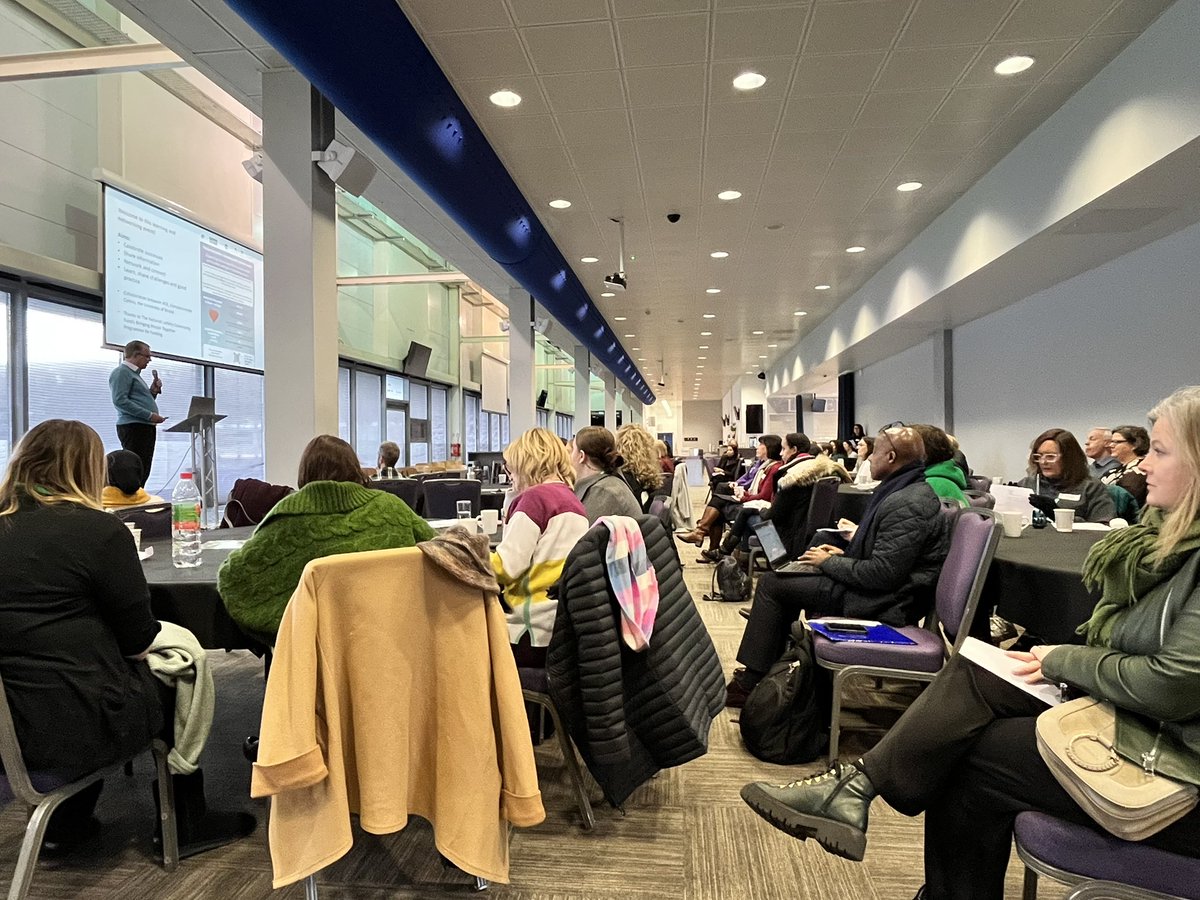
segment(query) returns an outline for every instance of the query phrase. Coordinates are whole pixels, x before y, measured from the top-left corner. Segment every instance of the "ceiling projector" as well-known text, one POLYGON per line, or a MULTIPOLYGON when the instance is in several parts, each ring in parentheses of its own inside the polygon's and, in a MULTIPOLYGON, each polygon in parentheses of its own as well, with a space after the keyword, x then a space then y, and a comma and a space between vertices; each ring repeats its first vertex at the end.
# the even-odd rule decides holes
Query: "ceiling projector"
POLYGON ((612 290, 619 290, 623 291, 627 289, 627 283, 623 272, 616 272, 609 276, 605 277, 604 282, 605 287, 612 290))

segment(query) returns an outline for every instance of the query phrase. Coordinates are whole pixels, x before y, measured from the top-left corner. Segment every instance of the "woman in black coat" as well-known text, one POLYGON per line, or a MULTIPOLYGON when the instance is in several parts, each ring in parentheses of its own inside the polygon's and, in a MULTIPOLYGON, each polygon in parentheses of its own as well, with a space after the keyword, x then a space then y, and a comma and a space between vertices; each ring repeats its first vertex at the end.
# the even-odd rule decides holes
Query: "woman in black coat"
MULTIPOLYGON (((102 511, 100 497, 105 481, 104 450, 98 435, 81 421, 50 420, 33 427, 17 445, 0 488, 0 664, 0 670, 18 738, 29 770, 64 783, 135 754, 159 734, 171 743, 174 691, 154 679, 145 660, 161 626, 150 611, 150 596, 131 532, 118 518, 102 511)), ((253 816, 205 814, 201 773, 175 777, 181 857, 221 844, 254 830, 253 816)), ((91 814, 102 787, 99 783, 64 802, 52 815, 46 834, 46 849, 66 848, 93 834, 99 826, 91 814)))

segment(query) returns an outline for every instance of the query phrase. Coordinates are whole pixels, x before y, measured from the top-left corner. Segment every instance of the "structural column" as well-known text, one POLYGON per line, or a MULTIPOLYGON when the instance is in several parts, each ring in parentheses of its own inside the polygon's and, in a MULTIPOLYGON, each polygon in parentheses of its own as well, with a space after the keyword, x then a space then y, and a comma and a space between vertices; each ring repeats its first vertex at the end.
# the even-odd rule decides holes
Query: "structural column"
POLYGON ((615 432, 616 428, 616 378, 612 372, 604 371, 601 376, 604 387, 604 415, 605 427, 615 432))
POLYGON ((334 136, 334 108, 300 74, 289 70, 263 73, 263 187, 265 376, 264 381, 264 435, 266 480, 275 483, 294 484, 300 454, 311 438, 322 433, 338 434, 338 329, 336 273, 336 213, 334 185, 312 161, 312 150, 323 150, 334 136))
POLYGON ((573 349, 574 369, 574 393, 575 401, 574 428, 576 432, 591 424, 590 365, 590 353, 586 347, 576 344, 573 349))
POLYGON ((509 368, 510 440, 514 440, 526 431, 534 427, 536 423, 534 393, 535 374, 534 365, 534 343, 532 299, 528 292, 520 288, 511 288, 508 303, 510 320, 509 343, 509 368))

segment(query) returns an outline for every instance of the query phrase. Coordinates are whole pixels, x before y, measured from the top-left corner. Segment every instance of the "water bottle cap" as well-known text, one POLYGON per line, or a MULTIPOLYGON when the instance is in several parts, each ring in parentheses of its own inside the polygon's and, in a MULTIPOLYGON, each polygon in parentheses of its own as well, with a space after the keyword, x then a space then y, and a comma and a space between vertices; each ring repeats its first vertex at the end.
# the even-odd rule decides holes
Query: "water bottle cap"
POLYGON ((188 480, 192 479, 193 475, 191 472, 182 472, 179 478, 188 480))

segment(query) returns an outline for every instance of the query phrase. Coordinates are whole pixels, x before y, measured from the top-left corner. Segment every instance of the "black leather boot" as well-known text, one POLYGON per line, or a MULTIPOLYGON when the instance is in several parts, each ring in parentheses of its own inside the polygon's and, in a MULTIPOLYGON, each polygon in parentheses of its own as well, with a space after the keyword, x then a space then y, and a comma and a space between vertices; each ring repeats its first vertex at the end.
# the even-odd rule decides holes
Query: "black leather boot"
POLYGON ((758 783, 747 784, 741 791, 742 798, 753 810, 777 828, 798 839, 815 838, 824 849, 839 856, 861 862, 865 853, 869 806, 876 795, 875 788, 865 773, 852 763, 836 763, 830 770, 820 775, 781 786, 758 783))
MULTIPOLYGON (((187 858, 227 844, 253 833, 258 821, 252 814, 241 812, 226 812, 208 809, 204 793, 203 772, 198 770, 190 775, 172 775, 180 859, 187 858)), ((154 781, 154 796, 156 812, 159 808, 157 781, 154 781)), ((156 831, 155 845, 160 846, 161 834, 156 831)))

